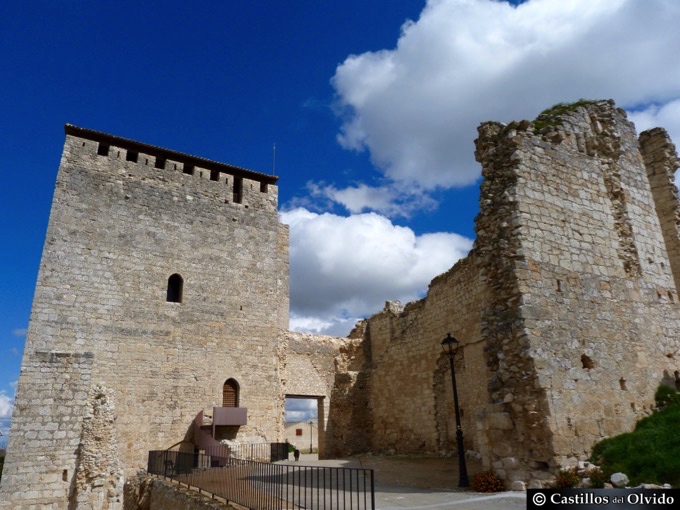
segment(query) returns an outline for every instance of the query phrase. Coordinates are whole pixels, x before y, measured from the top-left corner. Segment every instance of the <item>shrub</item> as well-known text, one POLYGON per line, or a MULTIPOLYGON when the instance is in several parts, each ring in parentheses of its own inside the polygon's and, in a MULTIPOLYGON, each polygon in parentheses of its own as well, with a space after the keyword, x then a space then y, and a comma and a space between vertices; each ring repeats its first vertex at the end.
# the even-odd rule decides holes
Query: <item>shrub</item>
POLYGON ((555 480, 554 485, 555 488, 570 488, 577 487, 582 481, 581 476, 577 473, 577 469, 574 467, 571 468, 561 469, 558 473, 555 480))
POLYGON ((478 492, 499 492, 505 490, 505 484, 496 474, 493 470, 489 470, 485 471, 479 472, 472 477, 471 482, 472 489, 478 492))
POLYGON ((590 460, 609 473, 622 472, 629 477, 631 486, 643 483, 668 483, 675 486, 680 484, 680 436, 677 432, 680 421, 680 401, 676 391, 661 389, 657 392, 658 401, 666 402, 670 395, 670 401, 666 406, 649 416, 644 418, 637 423, 634 431, 609 438, 599 442, 592 449, 590 460))
POLYGON ((655 394, 656 407, 657 411, 664 409, 669 406, 676 405, 680 405, 680 393, 674 388, 664 385, 660 385, 655 394))
POLYGON ((604 470, 599 467, 593 467, 587 471, 586 475, 590 480, 591 488, 604 488, 604 484, 610 482, 610 478, 611 474, 607 471, 604 470))

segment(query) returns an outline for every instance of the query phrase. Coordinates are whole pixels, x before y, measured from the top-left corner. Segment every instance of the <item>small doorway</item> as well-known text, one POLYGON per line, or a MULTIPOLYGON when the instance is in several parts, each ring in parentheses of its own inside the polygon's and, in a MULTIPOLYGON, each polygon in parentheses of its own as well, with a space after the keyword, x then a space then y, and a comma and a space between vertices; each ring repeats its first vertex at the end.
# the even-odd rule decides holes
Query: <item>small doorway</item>
POLYGON ((323 419, 323 397, 313 396, 296 396, 287 395, 285 401, 285 432, 286 440, 303 454, 319 454, 322 448, 324 420, 323 419))

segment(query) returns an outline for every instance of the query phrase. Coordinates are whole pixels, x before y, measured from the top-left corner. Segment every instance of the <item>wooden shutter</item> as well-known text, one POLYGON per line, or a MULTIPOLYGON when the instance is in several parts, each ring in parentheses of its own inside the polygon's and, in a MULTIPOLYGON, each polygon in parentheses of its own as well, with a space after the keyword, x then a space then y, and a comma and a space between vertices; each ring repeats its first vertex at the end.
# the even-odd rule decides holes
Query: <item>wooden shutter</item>
POLYGON ((233 381, 229 380, 223 385, 223 407, 238 407, 238 396, 237 385, 233 381))

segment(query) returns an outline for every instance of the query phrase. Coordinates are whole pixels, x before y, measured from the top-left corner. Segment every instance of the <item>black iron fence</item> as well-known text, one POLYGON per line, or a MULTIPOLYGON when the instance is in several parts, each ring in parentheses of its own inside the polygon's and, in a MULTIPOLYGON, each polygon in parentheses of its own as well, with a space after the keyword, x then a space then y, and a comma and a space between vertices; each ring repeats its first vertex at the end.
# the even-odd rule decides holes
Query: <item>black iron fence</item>
POLYGON ((234 445, 229 447, 232 457, 242 460, 250 460, 264 462, 275 462, 288 459, 289 452, 288 451, 289 443, 251 443, 234 445))
POLYGON ((373 510, 375 506, 373 470, 360 468, 338 468, 270 463, 238 459, 233 457, 216 459, 207 455, 172 451, 150 451, 149 455, 148 472, 170 478, 188 486, 254 510, 314 509, 325 510, 373 510))

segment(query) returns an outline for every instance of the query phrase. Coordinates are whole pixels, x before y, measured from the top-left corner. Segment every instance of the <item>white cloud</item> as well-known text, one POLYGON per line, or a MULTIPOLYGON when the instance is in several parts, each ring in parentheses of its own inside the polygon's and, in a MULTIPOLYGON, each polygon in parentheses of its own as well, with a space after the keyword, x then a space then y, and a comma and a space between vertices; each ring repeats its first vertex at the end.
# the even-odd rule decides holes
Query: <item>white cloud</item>
POLYGON ((420 297, 433 277, 447 270, 459 259, 465 256, 473 245, 471 240, 453 233, 437 233, 418 236, 409 228, 395 225, 386 218, 374 213, 359 214, 346 217, 329 214, 318 214, 299 208, 281 214, 281 221, 290 225, 291 329, 339 334, 347 334, 355 322, 355 318, 380 311, 388 298, 407 302, 420 297), (346 328, 343 332, 337 331, 338 324, 346 328))
POLYGON ((288 422, 308 421, 312 419, 317 419, 318 413, 317 401, 314 399, 309 399, 287 398, 285 402, 285 421, 288 422))
POLYGON ((341 204, 352 214, 373 211, 391 217, 410 217, 413 212, 437 208, 437 204, 433 199, 416 188, 412 188, 406 191, 401 190, 394 182, 383 186, 372 186, 361 184, 340 189, 330 185, 319 187, 318 191, 333 202, 341 204))
POLYGON ((3 435, 0 438, 0 446, 4 447, 9 431, 9 427, 14 405, 14 398, 7 395, 6 390, 0 390, 0 433, 3 435))
MULTIPOLYGON (((366 150, 385 177, 395 183, 412 183, 425 189, 470 185, 481 173, 473 158, 475 130, 481 121, 534 118, 540 111, 556 103, 585 98, 614 98, 621 107, 632 107, 653 102, 659 105, 657 120, 677 126, 680 117, 669 115, 680 95, 680 70, 675 53, 680 44, 680 2, 657 0, 530 0, 516 7, 497 0, 430 0, 418 20, 404 24, 396 49, 352 55, 337 68, 333 81, 344 122, 338 139, 347 149, 366 150)), ((360 185, 347 190, 336 190, 335 199, 346 204, 350 211, 358 211, 360 185)), ((381 210, 388 211, 386 204, 380 204, 381 210)))
POLYGON ((680 70, 675 53, 680 44, 680 3, 666 0, 530 0, 516 7, 499 0, 429 0, 418 20, 405 23, 394 49, 351 55, 338 67, 332 80, 337 96, 337 111, 343 123, 337 140, 349 150, 367 150, 379 173, 345 186, 324 182, 310 183, 308 196, 291 204, 302 206, 282 214, 283 221, 291 224, 291 328, 299 330, 345 334, 357 317, 378 311, 386 299, 412 300, 421 296, 432 277, 446 270, 469 249, 472 241, 450 233, 416 236, 412 230, 395 225, 385 217, 408 217, 421 209, 436 207, 431 190, 470 185, 478 179, 481 167, 474 160, 474 140, 479 122, 530 119, 553 104, 580 99, 615 99, 618 105, 629 110, 640 131, 660 124, 680 143, 680 70), (352 216, 347 217, 309 212, 320 205, 341 204, 352 216))
MULTIPOLYGON (((628 111, 629 119, 635 123, 638 133, 659 126, 663 126, 676 146, 676 151, 680 144, 680 99, 662 105, 653 104, 641 109, 628 111)), ((675 185, 680 188, 680 171, 676 171, 675 178, 675 185)))
POLYGON ((12 330, 12 335, 16 337, 25 337, 27 332, 27 329, 25 328, 16 328, 12 330))
POLYGON ((7 419, 11 417, 13 410, 14 401, 13 397, 8 396, 5 390, 0 390, 0 420, 7 419))
POLYGON ((663 105, 652 104, 643 109, 628 111, 629 119, 635 123, 638 133, 659 126, 664 127, 675 144, 680 143, 680 99, 666 103, 663 105))

